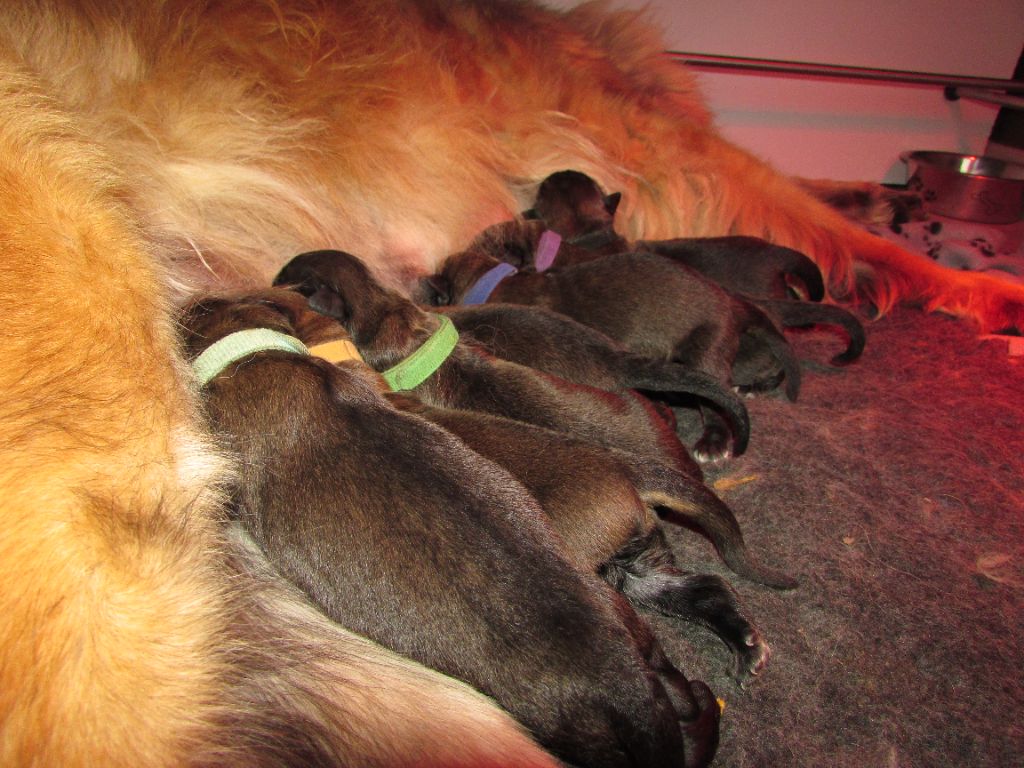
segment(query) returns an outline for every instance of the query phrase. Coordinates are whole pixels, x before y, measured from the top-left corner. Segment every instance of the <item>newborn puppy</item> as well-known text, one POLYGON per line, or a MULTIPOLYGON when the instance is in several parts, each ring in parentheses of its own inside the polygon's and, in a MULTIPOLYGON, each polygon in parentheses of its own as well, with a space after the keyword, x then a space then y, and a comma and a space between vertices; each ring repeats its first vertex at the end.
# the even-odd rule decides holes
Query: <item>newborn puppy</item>
MULTIPOLYGON (((448 356, 414 387, 417 397, 431 405, 487 413, 533 424, 617 451, 617 456, 638 478, 658 466, 668 466, 678 479, 675 495, 686 500, 690 516, 711 531, 711 523, 718 520, 735 532, 735 541, 741 541, 732 513, 700 480, 699 471, 669 427, 650 410, 650 402, 629 390, 618 393, 586 387, 487 354, 483 349, 455 340, 448 356)), ((295 257, 279 274, 278 282, 295 286, 310 297, 310 307, 341 321, 369 364, 381 371, 420 351, 435 338, 441 322, 437 314, 425 312, 409 300, 376 284, 363 264, 352 255, 335 251, 316 251, 295 257)), ((729 565, 750 578, 769 585, 792 587, 794 581, 747 560, 744 564, 735 559, 729 565)), ((728 563, 728 539, 715 539, 728 563)))
MULTIPOLYGON (((239 457, 242 475, 234 491, 233 511, 278 569, 336 621, 400 653, 467 682, 498 701, 552 753, 571 763, 592 766, 678 765, 703 766, 711 759, 717 739, 718 708, 705 685, 687 679, 668 663, 646 625, 605 583, 574 568, 535 500, 512 476, 439 427, 395 408, 380 394, 380 378, 358 363, 334 364, 290 351, 247 351, 212 375, 203 392, 211 425, 239 457), (532 598, 539 588, 546 592, 544 601, 532 598)), ((292 304, 265 296, 257 299, 205 298, 190 305, 183 318, 188 354, 194 358, 236 332, 262 328, 290 336, 300 331, 287 319, 292 304)))
MULTIPOLYGON (((863 326, 853 314, 835 305, 799 300, 787 296, 787 291, 804 290, 809 285, 821 285, 821 278, 816 265, 801 254, 754 239, 738 237, 646 242, 633 244, 633 251, 657 253, 691 267, 762 311, 780 328, 794 328, 815 325, 830 325, 842 329, 848 336, 847 349, 833 358, 832 364, 845 365, 860 356, 865 342, 863 326), (794 275, 802 277, 800 287, 788 279, 794 275), (781 261, 780 255, 792 257, 781 261)), ((541 238, 549 231, 543 222, 515 220, 493 225, 476 237, 467 250, 482 252, 521 269, 532 270, 541 247, 541 238)), ((557 269, 597 259, 604 255, 630 252, 630 244, 609 228, 559 244, 551 269, 557 269)), ((733 371, 734 382, 740 391, 775 389, 777 381, 771 381, 769 386, 749 379, 762 371, 754 362, 766 360, 747 340, 743 340, 733 371)), ((447 283, 436 275, 423 279, 414 294, 418 301, 444 304, 450 301, 447 283)), ((812 295, 821 298, 821 293, 812 291, 812 295)))
MULTIPOLYGON (((840 365, 851 362, 861 355, 865 341, 863 326, 851 313, 833 305, 819 304, 824 295, 822 276, 816 264, 800 252, 751 237, 688 238, 630 243, 614 231, 614 215, 620 199, 618 194, 606 195, 592 178, 580 172, 569 170, 550 175, 539 186, 534 207, 528 214, 569 241, 555 258, 555 264, 562 266, 608 254, 637 250, 655 253, 692 268, 759 307, 780 327, 787 328, 826 324, 840 327, 846 331, 849 341, 847 349, 833 358, 833 364, 840 365), (811 301, 793 301, 794 295, 801 295, 811 301)), ((489 248, 500 259, 503 252, 515 259, 532 258, 542 235, 534 222, 511 222, 497 225, 475 241, 479 247, 489 248)), ((749 370, 750 360, 742 364, 749 370)))
MULTIPOLYGON (((506 276, 490 291, 488 303, 513 303, 540 306, 567 315, 606 334, 635 353, 677 362, 712 375, 727 385, 733 385, 733 367, 743 337, 768 353, 762 358, 770 363, 765 369, 753 373, 749 386, 769 386, 784 377, 787 397, 796 399, 800 380, 800 367, 783 335, 763 312, 689 269, 652 254, 626 253, 607 256, 541 273, 520 272, 506 276)), ((475 249, 449 256, 439 273, 421 285, 424 292, 436 291, 435 301, 459 302, 500 263, 493 256, 475 249)), ((716 410, 701 407, 706 429, 694 447, 695 455, 708 461, 727 456, 729 430, 716 410)))
MULTIPOLYGON (((565 266, 570 260, 587 258, 586 254, 601 255, 641 250, 656 253, 687 265, 723 286, 746 296, 787 299, 795 290, 811 301, 820 301, 825 294, 821 271, 812 260, 798 251, 750 236, 730 236, 629 242, 614 230, 614 216, 620 201, 620 193, 606 194, 592 178, 578 171, 567 170, 551 174, 539 185, 533 208, 523 214, 527 219, 535 219, 577 247, 559 254, 558 263, 565 266)), ((525 232, 530 238, 539 238, 539 233, 525 232)))
MULTIPOLYGON (((624 451, 631 461, 664 463, 699 481, 703 473, 650 401, 633 391, 611 392, 574 383, 488 354, 482 347, 461 339, 433 374, 415 388, 417 396, 433 405, 488 412, 573 435, 577 438, 624 451)), ((275 284, 293 286, 309 298, 310 307, 341 322, 366 361, 380 372, 407 358, 442 327, 442 316, 424 310, 407 298, 378 284, 359 259, 344 252, 327 250, 301 254, 290 261, 277 276, 275 284)))
POLYGON ((692 396, 711 404, 726 418, 732 437, 731 455, 743 454, 748 442, 750 426, 747 410, 741 399, 714 377, 706 373, 665 360, 633 353, 603 333, 563 315, 540 307, 512 304, 438 306, 437 311, 450 318, 462 336, 471 338, 495 356, 525 365, 576 383, 616 392, 627 389, 638 390, 650 398, 674 406, 682 405, 692 396))
MULTIPOLYGON (((706 532, 734 571, 763 580, 769 572, 752 562, 744 546, 740 531, 727 507, 700 497, 699 487, 665 466, 653 465, 638 470, 623 462, 618 453, 550 430, 488 414, 434 407, 401 393, 388 397, 404 410, 420 415, 458 436, 475 451, 509 470, 536 498, 565 544, 567 553, 581 570, 599 573, 636 606, 697 623, 715 632, 734 653, 734 674, 742 685, 761 672, 769 657, 769 648, 737 606, 735 594, 725 581, 716 576, 683 572, 677 566, 654 511, 657 507, 706 532)), ((793 580, 774 573, 775 587, 795 587, 793 580)))

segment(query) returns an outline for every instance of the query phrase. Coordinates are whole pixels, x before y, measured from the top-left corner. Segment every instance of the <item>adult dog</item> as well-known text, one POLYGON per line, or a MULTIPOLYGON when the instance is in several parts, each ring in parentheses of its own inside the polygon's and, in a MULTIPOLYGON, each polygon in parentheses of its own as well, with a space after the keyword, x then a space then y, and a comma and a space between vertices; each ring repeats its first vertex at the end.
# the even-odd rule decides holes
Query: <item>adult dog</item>
POLYGON ((436 720, 442 706, 388 707, 367 665, 346 677, 343 654, 327 652, 306 671, 277 650, 309 635, 318 620, 294 599, 275 612, 234 573, 259 573, 225 542, 215 481, 225 466, 196 426, 194 396, 168 320, 171 301, 195 287, 268 282, 281 264, 298 251, 335 246, 361 253, 401 284, 432 269, 477 232, 527 206, 537 182, 555 170, 575 167, 625 195, 621 223, 630 238, 752 234, 807 252, 824 269, 837 296, 858 289, 881 309, 903 300, 973 318, 982 330, 1024 326, 1024 290, 975 274, 943 270, 868 235, 768 167, 720 138, 689 74, 660 55, 664 43, 634 15, 588 6, 563 15, 522 2, 414 0, 157 0, 9 0, 0 7, 0 231, 6 363, 0 376, 1 606, 0 763, 63 765, 314 764, 363 764, 495 764, 525 743, 507 722, 483 712, 487 702, 467 703, 459 730, 436 720), (266 750, 267 734, 288 731, 281 752, 266 750), (253 675, 271 662, 280 674, 270 686, 253 675), (433 717, 406 719, 417 708, 433 717))

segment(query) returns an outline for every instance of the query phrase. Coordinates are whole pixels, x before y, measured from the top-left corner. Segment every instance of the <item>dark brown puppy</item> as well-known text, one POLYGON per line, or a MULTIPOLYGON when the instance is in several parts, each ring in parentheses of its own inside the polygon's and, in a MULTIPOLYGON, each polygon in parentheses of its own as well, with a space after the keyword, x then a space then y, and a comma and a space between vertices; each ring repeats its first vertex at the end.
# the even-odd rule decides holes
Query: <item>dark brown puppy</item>
POLYGON ((701 400, 710 402, 727 419, 732 437, 731 454, 738 456, 744 452, 748 444, 750 428, 749 416, 742 400, 716 378, 706 373, 668 361, 634 353, 601 332, 561 314, 539 307, 514 304, 480 304, 436 307, 438 311, 449 317, 464 337, 470 337, 493 355, 543 371, 573 382, 616 392, 627 389, 638 390, 650 398, 674 406, 698 404, 701 400))
MULTIPOLYGON (((523 214, 527 219, 535 219, 580 249, 601 255, 640 250, 657 253, 687 265, 727 288, 748 296, 786 298, 795 290, 811 301, 820 301, 824 295, 823 277, 813 261, 798 251, 750 236, 728 236, 704 238, 679 238, 667 240, 644 240, 631 243, 614 230, 614 217, 621 197, 619 193, 606 194, 591 177, 578 171, 567 170, 551 174, 539 185, 533 208, 523 214)), ((563 266, 572 259, 587 257, 577 250, 567 249, 558 259, 563 266)))
MULTIPOLYGON (((264 350, 230 364, 205 387, 205 405, 213 428, 241 458, 242 475, 234 490, 234 512, 275 565, 336 621, 422 663, 464 680, 495 699, 533 732, 540 743, 566 761, 589 766, 705 765, 713 753, 717 735, 717 706, 704 684, 690 683, 666 661, 645 623, 605 583, 574 568, 536 502, 512 476, 436 425, 392 407, 381 395, 379 378, 360 364, 334 364, 290 352, 264 350), (532 598, 538 588, 545 589, 546 600, 532 598)), ((297 332, 285 314, 289 304, 263 299, 208 298, 191 304, 183 319, 187 349, 192 357, 233 332, 260 327, 291 335, 297 332)))
MULTIPOLYGON (((764 370, 753 372, 750 382, 738 382, 754 388, 772 386, 784 377, 787 396, 797 398, 801 369, 783 335, 764 313, 691 270, 652 254, 628 253, 607 256, 541 273, 518 272, 502 279, 491 292, 488 302, 525 304, 549 308, 599 330, 638 354, 674 361, 705 372, 730 385, 734 383, 733 368, 742 338, 770 352, 760 359, 769 363, 764 370)), ((448 257, 440 273, 421 283, 424 293, 434 292, 433 302, 457 303, 500 262, 483 250, 468 250, 448 257)), ((694 455, 703 460, 719 459, 727 455, 729 432, 717 411, 702 406, 706 429, 694 447, 694 455)))
MULTIPOLYGON (((614 451, 636 477, 643 477, 655 467, 667 466, 678 483, 673 498, 686 500, 687 504, 674 510, 708 530, 727 563, 737 572, 763 584, 789 588, 794 580, 755 563, 746 552, 732 511, 699 480, 699 471, 669 426, 653 412, 650 402, 629 390, 617 393, 576 384, 487 354, 482 348, 461 340, 435 372, 414 390, 417 396, 430 405, 492 414, 546 428, 614 451), (715 539, 714 529, 724 532, 715 539)), ((309 306, 340 321, 371 366, 380 371, 395 365, 421 347, 441 324, 438 315, 425 311, 401 295, 382 288, 354 255, 336 251, 315 251, 295 257, 278 275, 278 283, 294 286, 309 297, 309 306)), ((666 493, 665 510, 672 510, 666 493)))
MULTIPOLYGON (((413 397, 399 394, 388 396, 398 407, 424 417, 458 436, 475 451, 509 470, 535 496, 564 542, 567 553, 581 570, 598 573, 637 606, 703 625, 719 636, 734 653, 734 674, 742 685, 761 672, 771 652, 751 622, 740 612, 733 590, 718 576, 680 571, 661 529, 655 509, 667 511, 706 531, 726 561, 742 572, 751 562, 731 515, 709 515, 702 511, 712 505, 703 497, 694 505, 695 486, 667 467, 654 465, 639 470, 622 461, 618 453, 550 430, 488 414, 430 406, 413 397)), ((794 582, 781 576, 776 586, 795 586, 794 582)))
MULTIPOLYGON (((612 392, 577 384, 494 356, 469 341, 460 341, 438 370, 415 390, 418 396, 433 405, 488 412, 559 431, 596 444, 625 451, 635 462, 663 462, 698 480, 703 473, 649 400, 632 391, 612 392)), ((294 286, 309 298, 310 306, 342 323, 368 364, 380 372, 398 363, 418 349, 442 324, 438 314, 424 310, 405 297, 380 285, 356 256, 340 251, 324 250, 301 254, 290 261, 279 273, 274 284, 294 286)))
MULTIPOLYGON (((536 254, 541 235, 536 224, 555 231, 569 242, 555 259, 555 264, 564 266, 608 254, 639 250, 658 254, 692 268, 765 311, 780 327, 789 328, 820 324, 839 326, 849 337, 848 349, 832 358, 832 364, 841 365, 851 362, 861 355, 865 341, 863 326, 852 313, 834 305, 819 304, 824 295, 823 280, 819 268, 804 254, 757 238, 736 236, 629 242, 614 230, 614 217, 620 198, 618 193, 607 195, 590 176, 572 170, 553 173, 540 184, 533 209, 526 213, 539 222, 512 222, 497 226, 477 239, 479 247, 490 248, 500 259, 502 250, 515 260, 530 259, 536 254), (797 296, 810 301, 796 301, 797 296)), ((739 358, 744 369, 751 370, 751 360, 744 360, 747 350, 741 349, 739 358)), ((745 380, 734 371, 734 379, 741 383, 745 380)))
MULTIPOLYGON (((820 273, 814 263, 798 252, 775 246, 754 238, 732 237, 639 242, 632 245, 611 229, 592 231, 581 237, 563 241, 559 246, 551 268, 556 269, 594 260, 606 255, 633 252, 657 253, 694 269, 717 284, 760 309, 780 328, 799 328, 815 325, 833 326, 842 329, 848 337, 847 349, 832 358, 832 365, 843 365, 859 358, 866 340, 863 325, 852 313, 836 305, 816 303, 822 292, 813 290, 814 284, 821 285, 820 273), (792 294, 808 292, 808 285, 814 301, 799 300, 792 294)), ((534 270, 542 236, 548 229, 547 223, 533 220, 514 220, 493 225, 478 235, 467 250, 479 251, 526 271, 534 270)), ((734 364, 733 379, 739 390, 774 389, 777 382, 768 387, 756 380, 766 364, 761 353, 749 339, 742 339, 739 354, 734 364)), ((413 293, 418 301, 444 304, 451 302, 446 281, 436 276, 430 276, 420 281, 413 293)))

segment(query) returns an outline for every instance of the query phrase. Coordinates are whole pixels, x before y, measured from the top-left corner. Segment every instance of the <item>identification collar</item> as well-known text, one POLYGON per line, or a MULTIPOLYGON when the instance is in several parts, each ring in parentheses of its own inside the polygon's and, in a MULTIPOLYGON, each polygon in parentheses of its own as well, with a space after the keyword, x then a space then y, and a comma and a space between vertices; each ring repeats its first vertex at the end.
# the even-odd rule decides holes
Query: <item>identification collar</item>
POLYGON ((503 261, 483 274, 469 290, 463 298, 460 304, 467 305, 476 305, 485 303, 498 284, 505 278, 518 272, 517 268, 503 261))
POLYGON ((386 370, 381 374, 393 391, 404 391, 413 389, 432 375, 448 357, 455 347, 459 339, 459 333, 450 319, 440 314, 441 326, 415 352, 396 365, 386 370))
POLYGON ((309 355, 309 350, 300 340, 280 332, 267 329, 247 329, 229 334, 211 345, 195 358, 192 365, 200 386, 204 386, 232 363, 260 352, 276 350, 305 355, 309 355))

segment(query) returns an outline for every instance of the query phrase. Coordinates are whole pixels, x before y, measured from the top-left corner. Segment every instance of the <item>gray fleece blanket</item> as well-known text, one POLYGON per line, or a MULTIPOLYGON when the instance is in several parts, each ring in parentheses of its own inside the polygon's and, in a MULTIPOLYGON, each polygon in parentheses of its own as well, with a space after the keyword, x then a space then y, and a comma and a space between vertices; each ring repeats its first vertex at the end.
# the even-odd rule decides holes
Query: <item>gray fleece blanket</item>
MULTIPOLYGON (((782 567, 801 580, 799 589, 782 593, 731 577, 746 609, 772 646, 773 656, 763 675, 744 691, 729 678, 729 653, 710 634, 672 619, 651 619, 672 657, 688 675, 705 680, 725 703, 718 766, 753 768, 1024 766, 1024 604, 1024 359, 1012 338, 979 339, 968 326, 945 317, 903 308, 869 325, 864 358, 841 370, 826 363, 843 342, 823 329, 790 336, 804 362, 804 386, 796 404, 767 395, 748 401, 753 425, 748 453, 708 472, 708 479, 736 512, 752 550, 766 563, 782 567)), ((668 528, 679 560, 696 570, 728 575, 708 542, 693 532, 668 528)), ((679 426, 684 435, 695 427, 684 419, 679 426)))

